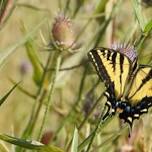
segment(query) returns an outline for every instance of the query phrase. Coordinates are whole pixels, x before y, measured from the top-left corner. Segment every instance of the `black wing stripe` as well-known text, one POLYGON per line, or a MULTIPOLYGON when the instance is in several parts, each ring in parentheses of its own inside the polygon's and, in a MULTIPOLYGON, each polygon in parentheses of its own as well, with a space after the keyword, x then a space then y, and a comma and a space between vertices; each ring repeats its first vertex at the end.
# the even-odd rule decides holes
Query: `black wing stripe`
POLYGON ((137 62, 137 61, 136 59, 133 63, 132 72, 133 74, 135 72, 138 67, 137 62))
POLYGON ((111 53, 112 52, 108 51, 107 56, 107 60, 109 60, 111 55, 111 53))
POLYGON ((122 86, 122 78, 123 68, 124 60, 124 56, 120 54, 120 84, 121 94, 123 89, 122 86))
POLYGON ((120 70, 122 74, 123 72, 123 68, 124 58, 121 54, 120 57, 120 70))
POLYGON ((142 82, 135 92, 130 98, 131 98, 137 93, 138 93, 139 90, 145 85, 146 85, 146 81, 147 83, 151 78, 152 80, 152 68, 147 75, 142 81, 142 82))
MULTIPOLYGON (((102 80, 103 81, 105 82, 106 79, 107 83, 105 83, 106 85, 111 83, 110 77, 109 76, 104 66, 103 65, 102 61, 96 50, 91 50, 93 51, 90 51, 88 55, 89 57, 92 61, 94 65, 99 76, 102 80)), ((104 50, 100 50, 103 54, 104 55, 105 55, 105 51, 104 50)))
POLYGON ((112 55, 112 60, 113 68, 113 72, 115 72, 116 66, 116 61, 117 53, 115 51, 112 55))

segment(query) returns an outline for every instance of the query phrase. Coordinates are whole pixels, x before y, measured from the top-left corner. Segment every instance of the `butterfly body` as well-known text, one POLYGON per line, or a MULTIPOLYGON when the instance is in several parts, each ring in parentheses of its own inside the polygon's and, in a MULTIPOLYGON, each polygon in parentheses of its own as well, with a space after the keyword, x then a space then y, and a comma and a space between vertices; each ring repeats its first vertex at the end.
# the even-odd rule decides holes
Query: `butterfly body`
POLYGON ((138 60, 137 58, 133 58, 133 60, 118 50, 116 50, 105 48, 95 48, 88 53, 88 55, 90 59, 94 65, 97 72, 102 81, 105 83, 106 89, 105 93, 103 94, 107 97, 107 101, 106 104, 108 108, 108 110, 104 118, 109 115, 110 109, 113 115, 114 115, 118 110, 120 119, 122 119, 126 122, 128 122, 131 126, 132 124, 134 119, 138 119, 143 113, 147 113, 150 106, 151 108, 152 104, 152 67, 144 65, 138 65, 138 60))

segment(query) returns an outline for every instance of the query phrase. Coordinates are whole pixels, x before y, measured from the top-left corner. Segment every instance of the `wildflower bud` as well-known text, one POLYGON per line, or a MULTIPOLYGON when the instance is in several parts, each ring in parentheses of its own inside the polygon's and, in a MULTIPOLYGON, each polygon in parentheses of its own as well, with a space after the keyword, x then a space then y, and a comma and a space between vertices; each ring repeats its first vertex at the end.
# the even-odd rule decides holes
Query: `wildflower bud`
POLYGON ((53 132, 51 131, 46 131, 43 135, 41 139, 41 143, 46 144, 44 145, 48 145, 50 142, 53 136, 53 132))
POLYGON ((55 41, 57 45, 65 49, 68 48, 72 47, 72 46, 74 42, 74 35, 72 27, 72 25, 71 21, 62 14, 61 14, 57 16, 55 20, 55 22, 52 29, 52 34, 55 41))

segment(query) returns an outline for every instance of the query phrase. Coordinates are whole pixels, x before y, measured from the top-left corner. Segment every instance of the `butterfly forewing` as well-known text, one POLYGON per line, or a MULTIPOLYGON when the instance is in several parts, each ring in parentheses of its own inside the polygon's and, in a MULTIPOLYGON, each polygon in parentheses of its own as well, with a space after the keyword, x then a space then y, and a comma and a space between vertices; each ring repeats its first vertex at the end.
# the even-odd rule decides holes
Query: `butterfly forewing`
POLYGON ((143 98, 148 97, 152 97, 152 67, 146 66, 142 67, 140 67, 136 73, 134 77, 133 82, 130 89, 128 97, 128 100, 132 103, 130 104, 135 105, 139 103, 143 98))
POLYGON ((129 59, 125 56, 120 53, 110 49, 102 48, 97 48, 95 49, 94 49, 89 52, 89 56, 93 62, 98 73, 101 78, 105 83, 106 87, 107 86, 113 83, 114 85, 115 94, 116 98, 120 98, 123 94, 129 75, 131 66, 129 59))

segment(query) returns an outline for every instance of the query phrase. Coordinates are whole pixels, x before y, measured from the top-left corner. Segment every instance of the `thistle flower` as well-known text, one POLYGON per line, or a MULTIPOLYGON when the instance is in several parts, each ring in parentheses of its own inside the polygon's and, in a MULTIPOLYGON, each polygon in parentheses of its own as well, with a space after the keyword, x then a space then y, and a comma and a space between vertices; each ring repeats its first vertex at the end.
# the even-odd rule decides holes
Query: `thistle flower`
POLYGON ((54 23, 53 25, 52 32, 53 38, 58 46, 63 48, 66 49, 72 47, 74 43, 75 38, 74 37, 74 33, 72 28, 72 24, 70 20, 71 19, 69 19, 62 14, 59 14, 56 18, 54 23))
POLYGON ((130 45, 120 44, 113 44, 111 47, 112 49, 117 51, 127 56, 132 62, 137 58, 137 54, 135 49, 134 46, 130 45))

